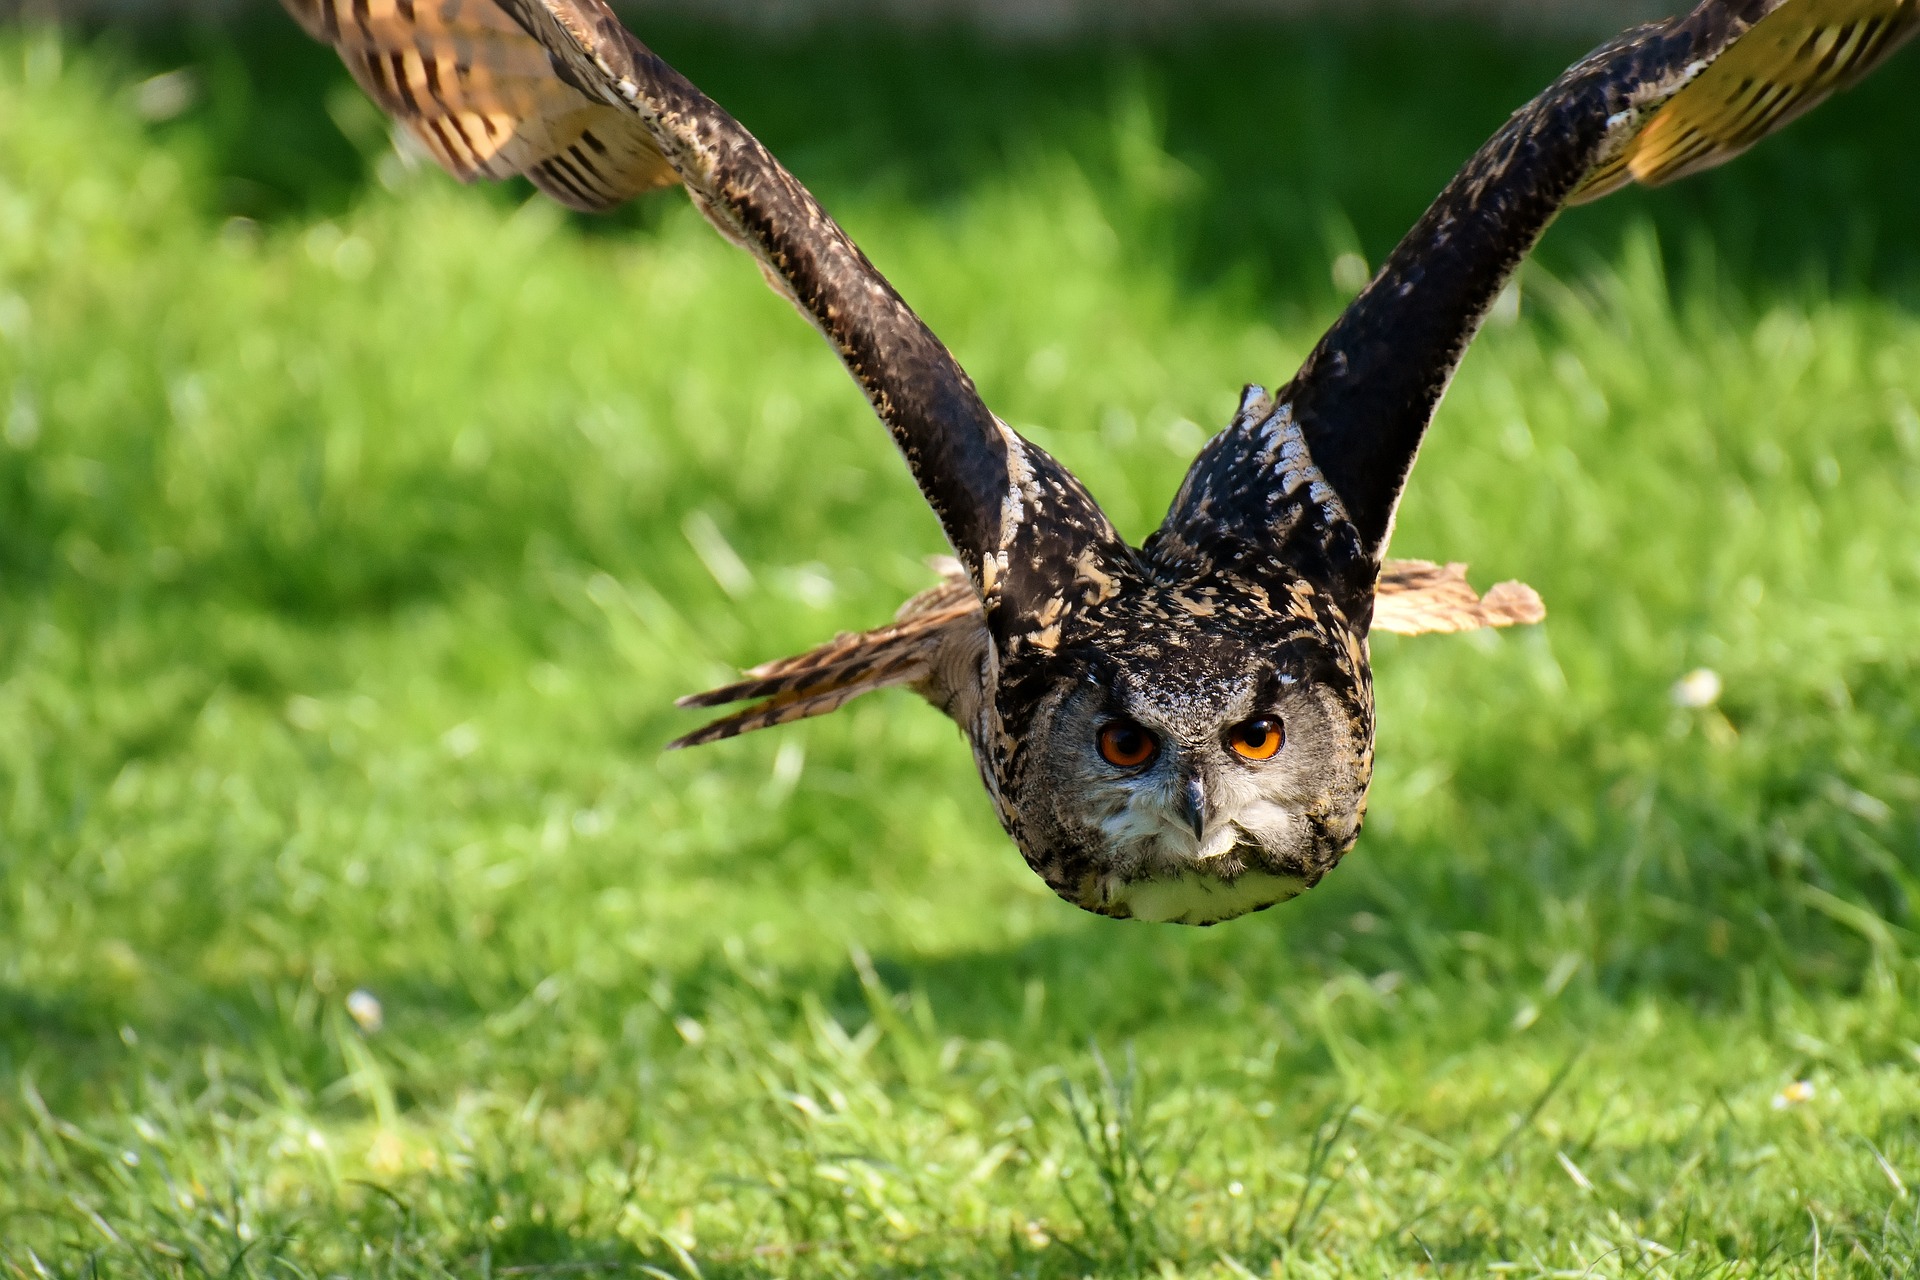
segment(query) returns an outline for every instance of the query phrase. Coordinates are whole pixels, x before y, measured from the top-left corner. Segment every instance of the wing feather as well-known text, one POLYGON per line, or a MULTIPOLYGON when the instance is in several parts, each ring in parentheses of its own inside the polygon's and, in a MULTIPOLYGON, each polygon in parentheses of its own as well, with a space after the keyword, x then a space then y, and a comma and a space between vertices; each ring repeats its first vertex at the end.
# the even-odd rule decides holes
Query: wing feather
POLYGON ((835 711, 855 698, 889 687, 912 686, 931 697, 944 650, 951 646, 964 648, 987 627, 983 608, 959 564, 954 564, 938 585, 908 600, 890 625, 860 633, 844 634, 803 654, 748 669, 743 680, 677 701, 682 708, 710 708, 737 702, 754 702, 669 744, 669 750, 694 746, 835 711))
POLYGON ((311 36, 333 45, 354 78, 381 108, 400 122, 440 165, 462 181, 523 175, 557 201, 581 211, 599 212, 679 179, 641 123, 629 112, 593 100, 555 74, 549 53, 492 0, 283 0, 287 8, 311 36))
POLYGON ((1372 630, 1408 635, 1445 633, 1536 624, 1545 619, 1546 608, 1534 588, 1516 581, 1498 583, 1481 596, 1468 583, 1465 564, 1453 563, 1444 566, 1417 560, 1389 560, 1383 565, 1377 589, 1372 630))
POLYGON ((1251 466, 1271 420, 1297 424, 1308 452, 1377 565, 1389 542, 1395 511, 1425 432, 1469 344, 1507 281, 1560 211, 1574 199, 1594 199, 1631 182, 1664 183, 1724 162, 1872 70, 1920 30, 1920 0, 1707 0, 1686 15, 1628 31, 1578 63, 1512 117, 1465 165, 1313 351, 1268 416, 1246 414, 1202 450, 1162 531, 1167 540, 1193 544, 1241 541, 1270 544, 1286 532, 1273 526, 1273 490, 1290 472, 1251 466))
POLYGON ((681 181, 710 223, 757 258, 769 281, 827 336, 889 429, 1000 634, 1010 637, 1026 630, 1071 566, 1086 556, 1123 563, 1131 554, 1097 505, 1065 468, 995 418, 958 362, 802 185, 738 122, 626 30, 603 0, 282 0, 312 35, 334 45, 363 88, 460 179, 524 174, 555 199, 581 210, 603 209, 655 186, 681 181))
POLYGON ((802 185, 738 122, 624 28, 603 0, 497 0, 551 54, 556 72, 588 95, 627 110, 646 126, 712 225, 759 260, 770 281, 827 335, 891 432, 986 606, 991 626, 1004 638, 1023 633, 1081 555, 1122 562, 1131 555, 1098 505, 1062 466, 995 418, 958 362, 802 185))
POLYGON ((1659 109, 1620 154, 1590 176, 1572 198, 1575 204, 1597 198, 1630 181, 1659 186, 1722 164, 1867 75, 1920 30, 1920 0, 1790 0, 1769 13, 1659 109))

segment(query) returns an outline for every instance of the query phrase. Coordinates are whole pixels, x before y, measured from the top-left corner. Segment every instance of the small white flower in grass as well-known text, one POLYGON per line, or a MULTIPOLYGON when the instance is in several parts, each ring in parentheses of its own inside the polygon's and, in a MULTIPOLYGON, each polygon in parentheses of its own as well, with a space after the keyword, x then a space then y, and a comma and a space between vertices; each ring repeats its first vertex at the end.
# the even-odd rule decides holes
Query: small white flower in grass
POLYGON ((1705 709, 1717 703, 1723 692, 1723 682, 1718 673, 1708 668, 1698 668, 1685 676, 1672 687, 1670 694, 1672 702, 1677 706, 1688 709, 1705 709))
POLYGON ((1230 1197, 1238 1198, 1243 1195, 1245 1191, 1244 1184, 1238 1180, 1234 1180, 1229 1183, 1227 1187, 1227 1191, 1230 1197))
POLYGON ((1028 1221, 1025 1225, 1024 1231, 1028 1244, 1033 1248, 1037 1249, 1046 1248, 1052 1241, 1043 1221, 1028 1221))
POLYGON ((1816 1095, 1815 1087, 1812 1082, 1803 1080, 1791 1083, 1774 1096, 1771 1105, 1774 1110, 1783 1110, 1810 1102, 1816 1095))
POLYGON ((383 1007, 377 997, 364 989, 356 989, 347 996, 345 1003, 347 1011, 361 1031, 369 1035, 379 1032, 384 1024, 383 1007))

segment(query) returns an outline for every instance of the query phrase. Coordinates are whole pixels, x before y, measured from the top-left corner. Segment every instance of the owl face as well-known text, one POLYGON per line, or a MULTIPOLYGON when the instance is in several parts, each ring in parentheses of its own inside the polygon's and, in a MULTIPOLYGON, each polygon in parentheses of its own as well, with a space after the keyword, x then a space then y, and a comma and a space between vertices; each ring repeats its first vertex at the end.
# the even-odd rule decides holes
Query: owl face
POLYGON ((1055 686, 1031 719, 1010 809, 1019 816, 1015 834, 1034 867, 1062 897, 1097 914, 1204 926, 1272 906, 1313 886, 1350 848, 1359 832, 1371 771, 1371 694, 1362 645, 1300 631, 1269 648, 1243 619, 1189 631, 1177 647, 1165 644, 1165 621, 1158 619, 1162 643, 1143 647, 1111 642, 1060 657, 1055 686))

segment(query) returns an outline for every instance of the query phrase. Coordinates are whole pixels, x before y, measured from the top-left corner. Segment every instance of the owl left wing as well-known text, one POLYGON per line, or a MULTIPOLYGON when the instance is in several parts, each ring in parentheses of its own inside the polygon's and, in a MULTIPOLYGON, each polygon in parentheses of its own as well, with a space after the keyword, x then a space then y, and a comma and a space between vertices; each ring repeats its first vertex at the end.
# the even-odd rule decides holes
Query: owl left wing
POLYGON ((654 186, 681 182, 709 223, 757 259, 767 280, 827 337, 889 429, 1001 637, 1039 630, 1075 564, 1130 555, 1098 506, 1066 469, 996 419, 961 366, 818 202, 740 123, 624 28, 604 0, 283 0, 310 33, 335 45, 362 86, 462 179, 524 174, 562 202, 583 210, 605 209, 654 186))
POLYGON ((1161 535, 1185 545, 1277 539, 1304 510, 1294 491, 1310 496, 1332 525, 1351 524, 1361 552, 1352 608, 1366 610, 1365 588, 1385 551, 1395 511, 1421 440, 1462 356, 1508 279, 1564 205, 1605 194, 1633 180, 1660 183, 1719 164, 1870 71, 1920 29, 1920 0, 1709 0, 1685 16, 1631 30, 1589 55, 1518 112, 1466 164, 1310 355, 1292 383, 1271 400, 1250 393, 1237 420, 1197 457, 1161 535))
POLYGON ((523 175, 558 202, 584 212, 600 212, 680 180, 651 137, 618 108, 594 100, 556 75, 547 51, 491 0, 282 0, 308 34, 334 47, 360 86, 446 170, 463 181, 523 175))

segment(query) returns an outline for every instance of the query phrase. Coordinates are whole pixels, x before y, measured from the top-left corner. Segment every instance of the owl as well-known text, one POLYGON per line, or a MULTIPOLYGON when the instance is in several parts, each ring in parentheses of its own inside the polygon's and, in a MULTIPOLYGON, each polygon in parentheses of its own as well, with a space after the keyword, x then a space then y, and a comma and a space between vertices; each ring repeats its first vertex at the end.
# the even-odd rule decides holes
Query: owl
POLYGON ((1509 582, 1477 596, 1459 566, 1385 560, 1397 506, 1425 431, 1467 347, 1511 275, 1561 209, 1634 183, 1661 184, 1722 163, 1874 68, 1920 28, 1920 0, 1708 0, 1684 16, 1636 28, 1603 45, 1520 109, 1464 166, 1282 389, 1245 388, 1234 420, 1199 451, 1162 525, 1140 546, 1128 545, 1076 477, 995 415, 955 359, 801 184, 741 125, 626 30, 602 0, 285 0, 305 28, 336 47, 362 87, 458 178, 524 176, 565 206, 592 212, 677 182, 719 232, 758 258, 768 281, 826 336, 889 430, 953 549, 936 586, 908 601, 892 623, 747 672, 741 681, 682 701, 692 707, 747 705, 672 745, 697 745, 831 711, 880 687, 911 687, 960 725, 1001 821, 1029 864, 1064 900, 1107 917, 1207 925, 1263 909, 1313 887, 1354 845, 1366 813, 1375 726, 1368 639, 1374 629, 1416 633, 1537 622, 1544 610, 1531 589, 1509 582))

